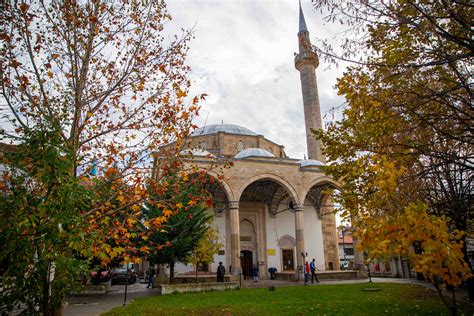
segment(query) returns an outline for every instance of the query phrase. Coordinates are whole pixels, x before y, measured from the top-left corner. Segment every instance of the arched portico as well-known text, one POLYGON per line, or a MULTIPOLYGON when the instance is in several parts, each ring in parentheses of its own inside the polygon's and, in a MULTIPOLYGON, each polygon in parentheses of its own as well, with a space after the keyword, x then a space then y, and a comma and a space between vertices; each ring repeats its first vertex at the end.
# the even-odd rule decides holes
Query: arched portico
POLYGON ((236 198, 240 200, 244 190, 248 188, 251 184, 261 181, 271 181, 277 184, 284 189, 292 200, 297 204, 299 204, 299 196, 293 185, 283 178, 277 175, 272 174, 268 173, 262 173, 264 174, 259 174, 252 177, 244 181, 236 192, 236 198))
POLYGON ((241 250, 249 245, 244 245, 248 241, 241 239, 246 237, 241 235, 242 228, 240 226, 244 217, 251 218, 256 231, 255 255, 254 264, 258 264, 262 274, 266 274, 267 267, 266 226, 267 217, 274 218, 280 211, 290 211, 295 213, 295 228, 294 232, 295 240, 295 253, 298 271, 302 271, 304 260, 300 255, 304 250, 303 217, 302 212, 303 208, 294 185, 279 176, 271 174, 260 174, 252 177, 243 182, 237 191, 238 202, 232 203, 232 207, 229 210, 231 241, 230 261, 232 265, 234 273, 239 273, 241 266, 241 250))
POLYGON ((313 207, 321 224, 323 243, 325 267, 328 270, 339 270, 339 259, 336 229, 336 221, 334 209, 332 202, 332 192, 338 188, 337 183, 330 178, 326 177, 322 177, 312 181, 305 191, 304 200, 306 205, 313 207))

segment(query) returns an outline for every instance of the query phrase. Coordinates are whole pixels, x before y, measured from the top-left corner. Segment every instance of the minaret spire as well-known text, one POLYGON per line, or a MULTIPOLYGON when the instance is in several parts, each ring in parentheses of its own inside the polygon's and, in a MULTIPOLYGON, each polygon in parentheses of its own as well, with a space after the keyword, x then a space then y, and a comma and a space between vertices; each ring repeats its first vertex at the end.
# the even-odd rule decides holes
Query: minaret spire
POLYGON ((299 5, 299 30, 298 35, 299 49, 299 53, 295 58, 295 67, 300 73, 300 77, 302 88, 306 131, 308 158, 325 162, 325 158, 321 151, 322 147, 321 141, 317 140, 311 131, 313 129, 317 130, 322 128, 322 123, 319 99, 316 77, 316 69, 319 64, 319 60, 317 54, 313 51, 309 35, 303 13, 300 0, 299 5))
POLYGON ((301 0, 299 2, 299 32, 303 31, 307 31, 307 28, 304 16, 301 5, 301 0))

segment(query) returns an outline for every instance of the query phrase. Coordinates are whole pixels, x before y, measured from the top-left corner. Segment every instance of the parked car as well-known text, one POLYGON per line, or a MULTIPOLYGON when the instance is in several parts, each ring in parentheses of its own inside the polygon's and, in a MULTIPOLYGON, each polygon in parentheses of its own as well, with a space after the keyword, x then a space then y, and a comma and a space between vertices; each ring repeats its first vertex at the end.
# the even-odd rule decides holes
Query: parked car
POLYGON ((132 284, 136 282, 137 276, 135 272, 133 270, 124 268, 117 268, 113 270, 112 269, 111 278, 111 285, 113 285, 119 283, 125 283, 128 281, 129 284, 132 284))
POLYGON ((91 274, 91 279, 93 283, 108 282, 111 276, 111 270, 101 269, 98 271, 92 271, 91 274))

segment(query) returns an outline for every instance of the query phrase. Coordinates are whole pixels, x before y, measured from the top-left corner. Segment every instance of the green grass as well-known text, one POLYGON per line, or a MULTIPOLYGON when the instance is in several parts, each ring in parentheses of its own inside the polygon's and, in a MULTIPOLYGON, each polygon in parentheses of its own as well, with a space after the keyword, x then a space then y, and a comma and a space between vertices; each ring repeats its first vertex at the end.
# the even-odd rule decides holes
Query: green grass
POLYGON ((426 288, 414 285, 390 284, 383 284, 379 283, 370 285, 366 283, 362 284, 301 286, 278 288, 274 292, 267 289, 244 289, 232 291, 199 293, 179 294, 142 298, 136 300, 124 308, 116 308, 103 315, 261 315, 449 315, 448 311, 441 302, 436 293, 426 288), (382 289, 380 291, 363 291, 370 287, 382 289))

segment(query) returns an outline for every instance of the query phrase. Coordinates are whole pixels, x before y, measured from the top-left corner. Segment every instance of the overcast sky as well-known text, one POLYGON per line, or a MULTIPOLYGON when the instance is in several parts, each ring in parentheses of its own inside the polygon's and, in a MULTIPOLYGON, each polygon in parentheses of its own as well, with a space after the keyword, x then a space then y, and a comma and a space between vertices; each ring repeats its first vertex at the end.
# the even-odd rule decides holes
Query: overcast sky
MULTIPOLYGON (((170 30, 176 30, 181 27, 189 29, 195 26, 195 37, 190 44, 188 63, 192 67, 193 94, 204 93, 209 94, 203 105, 201 116, 197 121, 198 125, 227 123, 240 125, 248 128, 285 147, 288 156, 301 159, 306 152, 306 147, 302 98, 299 74, 294 65, 294 54, 298 49, 297 33, 298 29, 298 0, 173 0, 168 2, 168 8, 174 19, 168 26, 170 30)), ((341 70, 334 69, 328 70, 326 65, 321 63, 317 70, 317 75, 322 115, 328 114, 326 119, 331 119, 330 109, 341 104, 343 99, 338 97, 334 88, 337 76, 341 74, 341 70)), ((336 35, 334 26, 330 24, 325 25, 320 15, 311 6, 310 0, 302 0, 302 6, 313 43, 315 38, 330 38, 336 35)))

